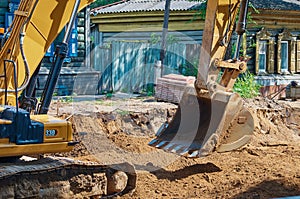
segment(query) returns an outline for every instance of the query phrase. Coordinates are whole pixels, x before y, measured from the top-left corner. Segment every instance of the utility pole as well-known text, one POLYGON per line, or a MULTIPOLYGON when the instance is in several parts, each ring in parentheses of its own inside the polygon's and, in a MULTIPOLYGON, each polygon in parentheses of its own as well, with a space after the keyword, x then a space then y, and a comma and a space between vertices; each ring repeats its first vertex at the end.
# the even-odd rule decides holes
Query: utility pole
POLYGON ((166 0, 164 14, 164 18, 162 34, 162 40, 160 53, 161 69, 161 76, 163 75, 164 67, 164 62, 166 51, 167 38, 168 32, 169 16, 170 10, 170 6, 171 0, 166 0))

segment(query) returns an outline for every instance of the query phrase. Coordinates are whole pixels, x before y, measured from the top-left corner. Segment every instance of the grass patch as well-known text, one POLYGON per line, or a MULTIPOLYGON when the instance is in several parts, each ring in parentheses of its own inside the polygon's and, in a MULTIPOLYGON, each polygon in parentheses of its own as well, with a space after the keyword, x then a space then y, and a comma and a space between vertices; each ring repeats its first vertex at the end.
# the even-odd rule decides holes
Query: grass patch
POLYGON ((239 77, 238 77, 236 81, 233 89, 236 93, 240 94, 241 97, 246 98, 252 98, 256 97, 260 94, 259 90, 260 92, 261 85, 256 82, 253 74, 248 71, 247 71, 244 73, 239 77))

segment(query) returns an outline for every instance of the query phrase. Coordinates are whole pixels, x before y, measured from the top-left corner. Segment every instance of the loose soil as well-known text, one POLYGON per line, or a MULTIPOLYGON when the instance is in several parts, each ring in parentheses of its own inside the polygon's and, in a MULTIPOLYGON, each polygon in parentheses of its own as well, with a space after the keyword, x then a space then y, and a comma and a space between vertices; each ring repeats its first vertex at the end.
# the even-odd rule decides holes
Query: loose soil
POLYGON ((51 114, 70 119, 75 131, 75 139, 81 141, 72 152, 55 155, 72 157, 76 159, 94 161, 105 164, 111 164, 129 162, 137 168, 137 186, 135 192, 123 196, 120 198, 259 198, 271 198, 300 195, 300 102, 278 101, 272 101, 260 98, 245 101, 245 105, 254 116, 255 124, 255 130, 254 135, 250 143, 238 150, 224 153, 214 153, 203 158, 190 159, 165 152, 148 146, 148 142, 155 137, 155 133, 163 122, 170 119, 176 110, 177 106, 173 104, 156 101, 150 98, 136 98, 132 99, 104 99, 92 101, 71 103, 53 102, 51 114))

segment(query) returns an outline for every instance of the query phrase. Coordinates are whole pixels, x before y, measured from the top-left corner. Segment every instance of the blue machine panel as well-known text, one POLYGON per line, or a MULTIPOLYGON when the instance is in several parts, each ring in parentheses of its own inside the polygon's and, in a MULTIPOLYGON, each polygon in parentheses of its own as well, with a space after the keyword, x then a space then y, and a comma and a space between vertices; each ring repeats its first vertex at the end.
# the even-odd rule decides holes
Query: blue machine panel
POLYGON ((1 113, 0 118, 3 119, 11 120, 13 124, 0 125, 0 138, 9 138, 10 143, 15 143, 20 145, 23 144, 30 144, 43 143, 44 137, 44 125, 41 123, 30 120, 30 113, 22 109, 18 109, 18 112, 15 107, 7 106, 6 106, 4 111, 1 113))

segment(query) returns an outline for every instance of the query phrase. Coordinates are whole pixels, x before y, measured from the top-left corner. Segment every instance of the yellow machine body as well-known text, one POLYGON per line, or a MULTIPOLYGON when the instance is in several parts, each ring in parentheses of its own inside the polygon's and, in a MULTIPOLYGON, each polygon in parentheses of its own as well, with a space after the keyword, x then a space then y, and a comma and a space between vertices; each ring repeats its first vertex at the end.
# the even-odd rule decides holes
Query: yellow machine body
MULTIPOLYGON (((17 156, 33 154, 39 154, 59 152, 64 152, 72 150, 74 145, 72 134, 72 127, 70 122, 47 115, 32 115, 22 110, 21 112, 16 106, 17 99, 26 87, 31 77, 38 67, 44 55, 56 37, 69 22, 76 0, 21 0, 18 10, 15 11, 14 20, 8 30, 9 36, 0 51, 0 73, 3 77, 0 78, 0 105, 3 105, 0 109, 0 157, 17 156), (36 139, 30 135, 30 132, 26 132, 27 126, 30 131, 38 131, 33 129, 40 129, 37 134, 36 139), (25 119, 28 126, 24 125, 25 119), (17 131, 25 131, 21 134, 17 131), (16 119, 19 117, 24 119, 16 119)), ((78 11, 90 4, 94 0, 81 0, 79 6, 78 11)))
MULTIPOLYGON (((20 145, 10 142, 8 138, 0 138, 0 157, 5 157, 25 155, 39 154, 61 152, 66 152, 72 150, 75 143, 73 141, 73 134, 72 125, 70 122, 56 118, 52 116, 46 115, 32 115, 31 118, 34 121, 41 122, 44 126, 44 130, 43 143, 39 144, 24 144, 20 145)), ((10 125, 12 122, 8 120, 0 120, 0 125, 10 125)))

